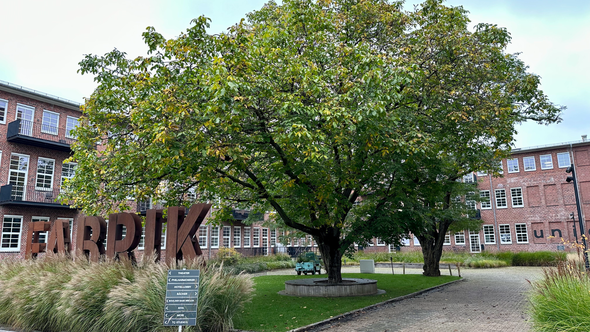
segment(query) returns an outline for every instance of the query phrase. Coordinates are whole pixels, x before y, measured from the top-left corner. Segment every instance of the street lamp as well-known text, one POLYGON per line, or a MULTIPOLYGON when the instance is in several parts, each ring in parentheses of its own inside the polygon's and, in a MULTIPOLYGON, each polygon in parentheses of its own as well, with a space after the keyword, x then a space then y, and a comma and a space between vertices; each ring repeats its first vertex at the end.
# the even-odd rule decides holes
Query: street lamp
POLYGON ((588 259, 587 247, 586 234, 584 223, 582 215, 578 192, 578 188, 576 179, 575 170, 574 164, 572 164, 566 169, 566 173, 570 173, 572 174, 565 179, 567 183, 573 182, 576 202, 578 215, 579 227, 583 244, 584 249, 585 267, 587 271, 590 270, 590 263, 588 259))

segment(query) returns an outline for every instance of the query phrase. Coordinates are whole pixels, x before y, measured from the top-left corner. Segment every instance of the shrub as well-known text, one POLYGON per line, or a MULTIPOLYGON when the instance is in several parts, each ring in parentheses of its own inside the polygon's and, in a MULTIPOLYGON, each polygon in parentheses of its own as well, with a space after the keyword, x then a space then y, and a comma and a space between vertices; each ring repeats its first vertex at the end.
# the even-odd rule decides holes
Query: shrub
POLYGON ((463 264, 469 267, 474 268, 492 268, 503 267, 507 266, 507 262, 492 257, 490 258, 478 256, 474 256, 465 260, 463 264))
MULTIPOLYGON (((73 259, 55 255, 47 255, 36 260, 17 261, 7 260, 0 262, 0 324, 7 324, 24 330, 63 331, 158 331, 175 330, 163 327, 163 318, 168 266, 157 263, 147 257, 134 266, 128 261, 119 262, 111 261, 92 263, 83 258, 73 259)), ((205 267, 202 261, 190 261, 173 268, 201 268, 201 274, 197 327, 187 329, 191 331, 227 331, 232 328, 236 317, 241 314, 245 303, 251 299, 253 288, 251 279, 243 275, 231 275, 223 271, 220 265, 210 264, 205 267)))
POLYGON ((564 252, 558 252, 541 251, 537 252, 523 252, 515 253, 512 258, 512 266, 556 266, 560 262, 565 261, 567 254, 564 252))
POLYGON ((533 284, 533 292, 528 296, 531 303, 531 316, 533 324, 533 328, 537 331, 566 331, 575 332, 590 331, 590 279, 588 275, 580 270, 575 262, 564 262, 562 261, 557 264, 557 268, 544 269, 543 278, 533 284))
POLYGON ((224 264, 225 265, 233 265, 238 263, 243 257, 243 255, 238 252, 233 248, 227 248, 223 247, 218 250, 216 257, 217 259, 216 261, 224 264))

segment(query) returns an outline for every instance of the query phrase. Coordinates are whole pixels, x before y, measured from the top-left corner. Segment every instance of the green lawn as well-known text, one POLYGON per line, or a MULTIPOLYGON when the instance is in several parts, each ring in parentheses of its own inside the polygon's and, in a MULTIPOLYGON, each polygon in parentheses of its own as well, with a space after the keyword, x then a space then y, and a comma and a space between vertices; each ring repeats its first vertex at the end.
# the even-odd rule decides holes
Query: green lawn
POLYGON ((458 277, 444 276, 435 278, 418 275, 359 274, 343 274, 343 277, 352 278, 361 278, 374 279, 378 281, 378 289, 386 290, 385 294, 372 296, 337 298, 318 298, 283 296, 276 293, 284 289, 284 281, 303 278, 317 278, 317 276, 299 276, 287 275, 254 277, 255 295, 251 303, 246 305, 242 318, 236 323, 235 328, 244 330, 267 331, 284 331, 303 326, 364 307, 451 281, 459 279, 458 277))

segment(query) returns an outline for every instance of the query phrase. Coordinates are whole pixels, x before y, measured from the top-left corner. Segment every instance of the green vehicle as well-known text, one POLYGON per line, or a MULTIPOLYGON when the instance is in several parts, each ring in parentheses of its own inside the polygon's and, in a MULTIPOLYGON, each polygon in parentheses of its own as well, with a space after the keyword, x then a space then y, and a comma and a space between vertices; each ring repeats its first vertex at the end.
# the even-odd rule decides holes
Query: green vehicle
POLYGON ((295 271, 297 272, 297 275, 301 275, 302 271, 306 276, 309 272, 314 276, 316 272, 321 275, 321 261, 319 256, 312 252, 308 252, 300 255, 297 259, 295 271))

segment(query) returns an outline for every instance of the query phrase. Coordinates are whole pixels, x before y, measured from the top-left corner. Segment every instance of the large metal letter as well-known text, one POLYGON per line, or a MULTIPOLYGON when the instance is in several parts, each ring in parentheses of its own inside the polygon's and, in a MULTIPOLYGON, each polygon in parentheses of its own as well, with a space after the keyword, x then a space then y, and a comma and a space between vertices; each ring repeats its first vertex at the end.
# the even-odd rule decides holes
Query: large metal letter
POLYGON ((140 241, 142 225, 141 224, 141 220, 138 215, 129 213, 119 213, 109 215, 108 238, 106 253, 107 257, 117 259, 122 257, 133 260, 135 259, 133 251, 138 245, 140 241), (122 233, 124 225, 126 232, 124 239, 122 233))
POLYGON ((149 209, 146 214, 145 231, 144 254, 151 255, 151 254, 155 255, 155 261, 159 261, 161 257, 161 251, 162 231, 163 223, 166 223, 166 219, 163 216, 163 210, 149 209))
POLYGON ((104 242, 103 244, 106 234, 106 221, 101 217, 91 216, 93 217, 86 217, 78 224, 77 239, 76 243, 78 251, 87 256, 91 261, 98 262, 100 256, 105 253, 104 242))
POLYGON ((39 237, 41 232, 49 231, 50 227, 50 222, 38 221, 36 222, 30 222, 27 234, 27 239, 25 251, 25 258, 28 259, 32 258, 36 258, 39 253, 45 252, 46 244, 44 243, 39 243, 39 237))
POLYGON ((70 243, 71 245, 70 233, 69 220, 60 219, 56 220, 52 229, 51 228, 49 239, 47 243, 47 251, 50 252, 64 254, 70 254, 70 243))
POLYGON ((194 204, 190 209, 188 216, 184 219, 184 207, 172 207, 168 209, 168 230, 167 237, 166 260, 168 264, 183 259, 193 259, 202 254, 198 240, 194 236, 200 225, 207 215, 211 207, 211 204, 194 204))

